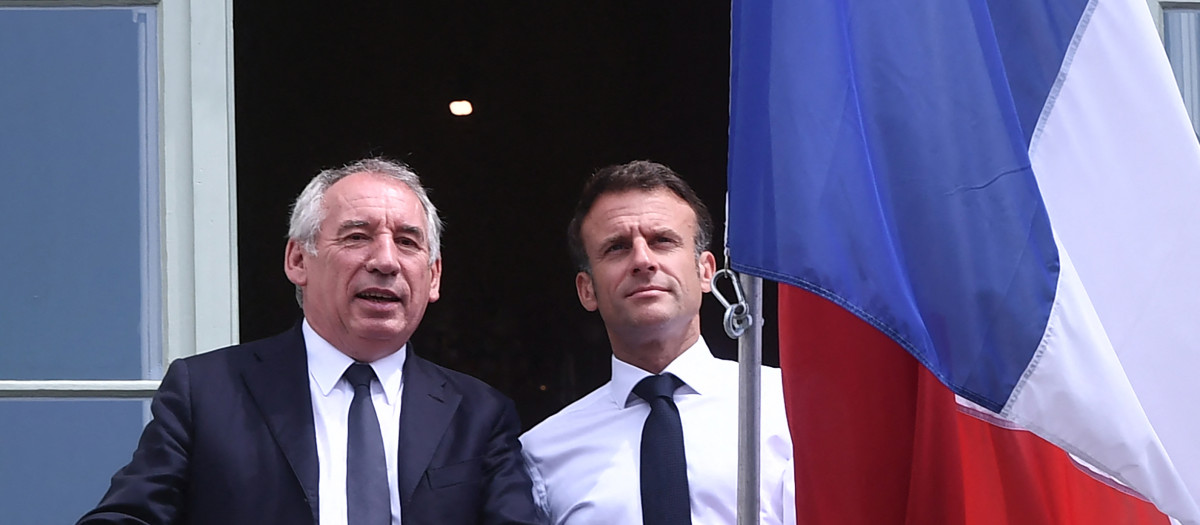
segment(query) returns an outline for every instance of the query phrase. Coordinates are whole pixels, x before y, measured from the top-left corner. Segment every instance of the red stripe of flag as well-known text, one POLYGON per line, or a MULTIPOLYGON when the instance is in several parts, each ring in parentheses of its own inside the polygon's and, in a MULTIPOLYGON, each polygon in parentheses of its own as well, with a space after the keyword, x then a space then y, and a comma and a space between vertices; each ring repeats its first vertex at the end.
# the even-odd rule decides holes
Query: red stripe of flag
POLYGON ((960 410, 953 393, 896 343, 843 308, 817 296, 794 287, 779 285, 780 351, 787 411, 795 446, 797 522, 808 525, 854 525, 905 524, 909 525, 1006 524, 1034 525, 1089 524, 1166 524, 1170 521, 1152 505, 1096 479, 1073 462, 1065 452, 1029 432, 1003 428, 960 410))

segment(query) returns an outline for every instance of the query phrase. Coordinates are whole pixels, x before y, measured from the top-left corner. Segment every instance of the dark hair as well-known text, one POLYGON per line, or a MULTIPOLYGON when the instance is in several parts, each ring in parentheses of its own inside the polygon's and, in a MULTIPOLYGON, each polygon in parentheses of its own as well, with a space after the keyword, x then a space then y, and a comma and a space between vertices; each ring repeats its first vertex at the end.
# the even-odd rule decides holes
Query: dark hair
POLYGON ((647 191, 667 189, 686 202, 694 212, 697 227, 694 242, 697 256, 709 248, 712 236, 713 223, 709 210, 687 183, 676 173, 667 166, 649 161, 634 161, 627 164, 608 166, 594 173, 585 184, 568 229, 568 244, 572 259, 579 271, 590 271, 590 264, 581 236, 582 222, 598 198, 606 194, 636 190, 647 191))

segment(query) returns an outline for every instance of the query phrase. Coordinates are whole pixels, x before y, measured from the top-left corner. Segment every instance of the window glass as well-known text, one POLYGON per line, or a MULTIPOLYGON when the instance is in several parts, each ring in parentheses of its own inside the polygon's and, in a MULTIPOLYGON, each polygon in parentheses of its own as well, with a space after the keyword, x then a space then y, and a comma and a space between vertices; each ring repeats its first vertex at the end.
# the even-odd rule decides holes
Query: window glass
POLYGON ((95 506, 108 487, 112 475, 130 460, 142 428, 148 400, 0 400, 0 471, 0 522, 13 524, 74 523, 82 514, 95 506))
POLYGON ((114 8, 0 8, 0 175, 4 188, 0 193, 0 306, 0 379, 156 379, 160 377, 161 304, 159 184, 157 26, 155 6, 114 8))

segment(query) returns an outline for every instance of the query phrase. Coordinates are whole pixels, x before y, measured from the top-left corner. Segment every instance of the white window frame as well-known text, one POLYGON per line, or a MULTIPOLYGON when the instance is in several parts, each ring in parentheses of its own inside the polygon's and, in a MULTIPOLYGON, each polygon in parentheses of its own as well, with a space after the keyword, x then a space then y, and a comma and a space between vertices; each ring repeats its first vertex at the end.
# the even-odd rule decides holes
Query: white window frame
MULTIPOLYGON (((1165 37, 1166 15, 1165 11, 1172 9, 1200 10, 1200 0, 1147 0, 1159 37, 1163 43, 1169 59, 1174 52, 1182 52, 1184 56, 1178 58, 1189 63, 1200 49, 1196 46, 1200 41, 1200 32, 1196 29, 1195 19, 1176 29, 1182 30, 1181 34, 1173 38, 1173 42, 1167 42, 1165 37), (1182 50, 1176 46, 1182 45, 1182 50)), ((1171 67, 1181 90, 1182 100, 1187 109, 1189 121, 1200 137, 1200 100, 1197 96, 1196 86, 1200 79, 1200 72, 1185 64, 1177 64, 1171 63, 1171 67)))
POLYGON ((1147 0, 1148 5, 1161 41, 1164 39, 1164 19, 1163 12, 1165 8, 1181 7, 1200 8, 1200 0, 1147 0))
MULTIPOLYGON (((159 58, 159 151, 162 282, 162 339, 159 369, 164 370, 171 361, 207 350, 238 343, 239 331, 233 65, 232 0, 30 0, 22 1, 0 0, 0 6, 37 8, 157 6, 159 58)), ((0 398, 150 398, 159 386, 159 380, 0 380, 0 398)))

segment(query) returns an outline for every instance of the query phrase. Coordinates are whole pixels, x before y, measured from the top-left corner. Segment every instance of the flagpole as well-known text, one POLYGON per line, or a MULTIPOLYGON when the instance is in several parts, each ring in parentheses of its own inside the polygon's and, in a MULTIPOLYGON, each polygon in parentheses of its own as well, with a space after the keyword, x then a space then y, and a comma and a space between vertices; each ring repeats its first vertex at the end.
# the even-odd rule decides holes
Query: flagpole
POLYGON ((739 337, 739 373, 738 496, 738 525, 753 525, 759 523, 760 450, 761 380, 762 278, 744 274, 739 277, 749 309, 751 322, 748 330, 739 337))

